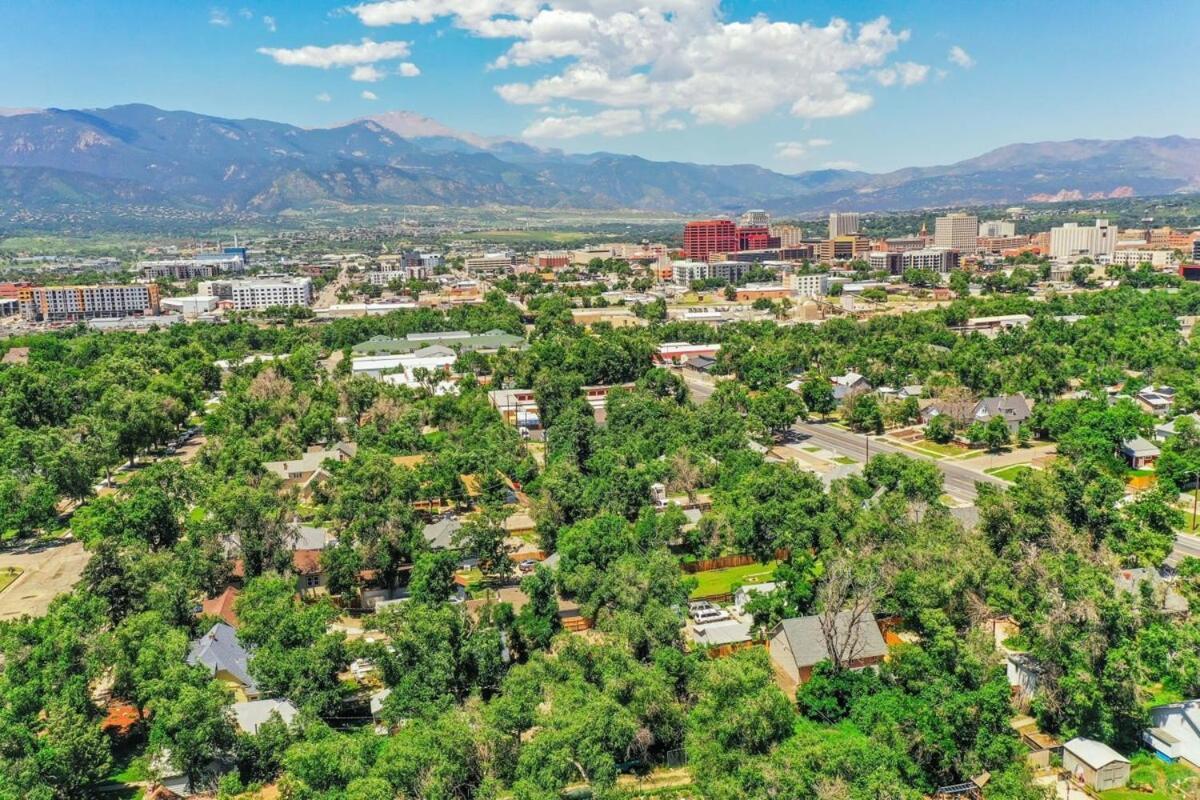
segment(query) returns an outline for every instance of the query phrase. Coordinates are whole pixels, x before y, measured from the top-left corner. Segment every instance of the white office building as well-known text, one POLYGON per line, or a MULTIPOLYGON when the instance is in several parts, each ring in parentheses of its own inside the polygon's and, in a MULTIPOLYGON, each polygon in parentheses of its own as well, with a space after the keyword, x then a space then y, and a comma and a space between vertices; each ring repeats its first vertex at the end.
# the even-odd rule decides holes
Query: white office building
POLYGON ((979 227, 978 218, 974 215, 958 212, 935 218, 934 246, 941 248, 949 248, 968 253, 974 253, 976 249, 979 227))
POLYGON ((1014 222, 1002 220, 991 220, 979 222, 978 237, 983 238, 1004 238, 1016 236, 1016 226, 1014 222))
POLYGON ((1102 259, 1107 260, 1115 253, 1118 234, 1116 226, 1110 226, 1107 219, 1097 219, 1093 226, 1082 226, 1077 223, 1068 223, 1050 230, 1049 256, 1055 260, 1074 261, 1086 256, 1098 261, 1102 259))
POLYGON ((828 239, 834 239, 843 236, 857 235, 860 231, 860 214, 852 212, 834 212, 829 215, 828 239))

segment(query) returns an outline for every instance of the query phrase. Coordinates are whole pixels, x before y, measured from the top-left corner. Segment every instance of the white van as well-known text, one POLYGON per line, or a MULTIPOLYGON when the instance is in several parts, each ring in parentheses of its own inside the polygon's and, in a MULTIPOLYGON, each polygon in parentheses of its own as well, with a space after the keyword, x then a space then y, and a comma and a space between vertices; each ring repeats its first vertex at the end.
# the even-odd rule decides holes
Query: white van
POLYGON ((698 626, 730 619, 729 613, 721 609, 715 608, 712 609, 700 611, 693 615, 694 624, 698 626))

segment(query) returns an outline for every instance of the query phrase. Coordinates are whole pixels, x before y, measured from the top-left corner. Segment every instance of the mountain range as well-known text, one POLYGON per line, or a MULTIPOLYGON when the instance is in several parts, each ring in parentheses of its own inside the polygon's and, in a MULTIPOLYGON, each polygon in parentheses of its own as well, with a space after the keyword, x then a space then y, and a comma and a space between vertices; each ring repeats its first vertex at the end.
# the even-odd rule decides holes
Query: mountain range
POLYGON ((727 213, 757 206, 781 214, 843 209, 873 211, 1152 195, 1200 191, 1200 140, 1181 137, 1081 140, 1011 145, 946 166, 908 168, 881 174, 847 170, 822 170, 786 175, 753 165, 713 165, 652 161, 640 157, 602 152, 575 154, 461 132, 411 112, 390 112, 325 128, 307 128, 257 119, 234 120, 132 103, 105 109, 0 109, 0 208, 45 212, 101 207, 146 207, 271 214, 333 203, 457 206, 504 205, 540 208, 637 209, 688 214, 727 213))

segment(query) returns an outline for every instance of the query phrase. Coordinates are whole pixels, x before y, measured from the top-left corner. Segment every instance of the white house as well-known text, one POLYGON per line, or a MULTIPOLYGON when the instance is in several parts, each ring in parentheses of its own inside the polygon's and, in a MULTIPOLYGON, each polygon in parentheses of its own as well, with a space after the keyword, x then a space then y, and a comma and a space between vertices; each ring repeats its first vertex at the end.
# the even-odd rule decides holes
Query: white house
POLYGON ((734 592, 733 599, 734 608, 739 615, 745 613, 745 607, 755 594, 767 594, 773 591, 777 588, 777 584, 773 582, 766 582, 758 584, 748 584, 739 588, 734 592))
POLYGON ((1143 740, 1150 746, 1163 756, 1173 761, 1181 759, 1194 768, 1200 768, 1200 698, 1187 701, 1157 706, 1149 710, 1152 727, 1143 733, 1143 740))

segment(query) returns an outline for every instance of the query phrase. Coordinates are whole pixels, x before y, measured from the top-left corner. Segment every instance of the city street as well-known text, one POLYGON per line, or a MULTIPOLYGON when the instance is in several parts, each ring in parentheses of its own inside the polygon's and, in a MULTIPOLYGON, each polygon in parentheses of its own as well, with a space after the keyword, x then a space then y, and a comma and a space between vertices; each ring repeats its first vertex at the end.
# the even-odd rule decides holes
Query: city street
MULTIPOLYGON (((945 492, 958 499, 973 503, 977 496, 976 482, 1004 486, 1008 485, 1000 479, 968 468, 954 462, 933 459, 921 454, 889 444, 874 437, 870 438, 870 453, 898 453, 914 458, 929 460, 936 464, 943 474, 945 492)), ((799 439, 861 462, 866 460, 866 437, 828 424, 814 423, 798 423, 791 428, 799 439)))

